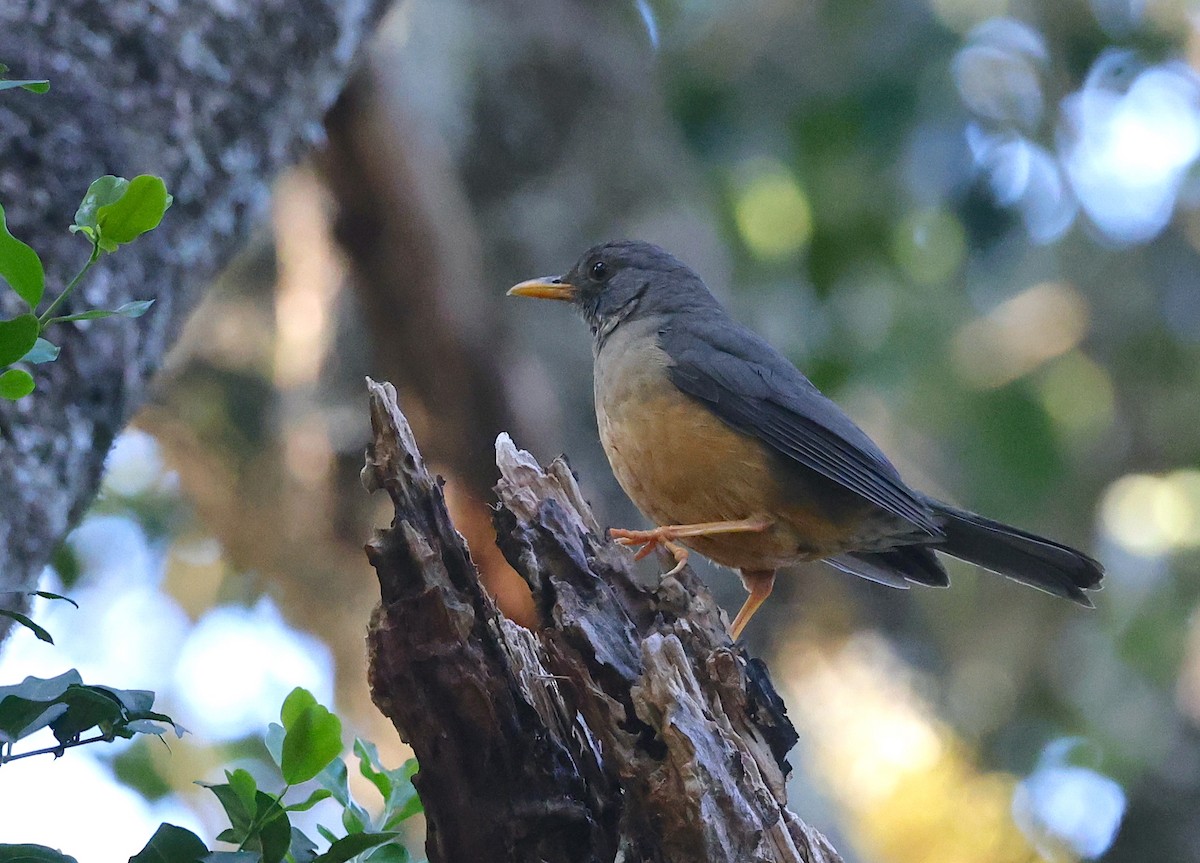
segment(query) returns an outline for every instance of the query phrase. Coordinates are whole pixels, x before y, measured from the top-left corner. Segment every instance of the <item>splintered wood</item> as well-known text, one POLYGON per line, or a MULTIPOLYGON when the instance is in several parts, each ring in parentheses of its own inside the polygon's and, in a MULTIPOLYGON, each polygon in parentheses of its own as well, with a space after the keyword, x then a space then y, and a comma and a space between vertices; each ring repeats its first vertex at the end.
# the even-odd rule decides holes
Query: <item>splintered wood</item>
POLYGON ((365 549, 380 581, 382 600, 369 626, 370 682, 374 701, 415 751, 421 766, 415 780, 426 809, 430 863, 628 861, 841 863, 828 841, 786 808, 786 754, 797 738, 763 665, 730 643, 720 611, 701 581, 687 568, 648 590, 632 578, 628 553, 605 539, 564 460, 543 467, 502 434, 495 445, 500 476, 495 520, 498 546, 533 591, 541 624, 535 633, 503 618, 480 585, 468 549, 448 517, 440 483, 426 469, 391 385, 368 382, 374 436, 362 475, 367 490, 385 489, 396 507, 392 527, 378 531, 365 549))

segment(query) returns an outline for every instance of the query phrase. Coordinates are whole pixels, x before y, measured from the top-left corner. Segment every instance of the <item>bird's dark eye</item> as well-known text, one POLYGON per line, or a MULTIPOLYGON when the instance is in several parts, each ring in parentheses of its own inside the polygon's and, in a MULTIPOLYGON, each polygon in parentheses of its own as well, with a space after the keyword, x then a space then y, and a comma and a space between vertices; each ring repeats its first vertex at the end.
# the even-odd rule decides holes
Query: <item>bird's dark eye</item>
POLYGON ((591 267, 589 273, 590 278, 594 281, 601 282, 605 280, 609 274, 609 269, 606 263, 602 261, 596 261, 591 267))

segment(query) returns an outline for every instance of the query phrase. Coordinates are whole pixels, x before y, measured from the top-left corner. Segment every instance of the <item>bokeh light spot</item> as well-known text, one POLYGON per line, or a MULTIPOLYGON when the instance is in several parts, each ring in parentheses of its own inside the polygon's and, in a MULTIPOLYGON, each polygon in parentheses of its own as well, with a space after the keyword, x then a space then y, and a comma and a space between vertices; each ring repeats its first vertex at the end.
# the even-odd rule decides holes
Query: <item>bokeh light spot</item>
POLYGON ((1111 426, 1115 415, 1115 397, 1113 385, 1106 370, 1079 351, 1072 351, 1047 367, 1038 384, 1039 395, 1044 409, 1056 426, 1067 436, 1082 438, 1096 437, 1111 426))
POLYGON ((84 576, 94 583, 109 583, 129 586, 151 582, 157 583, 161 577, 161 570, 150 547, 145 531, 135 520, 124 515, 108 514, 104 515, 89 515, 67 538, 78 559, 84 576))
POLYGON ((963 226, 954 215, 938 208, 911 212, 897 224, 893 239, 893 254, 897 263, 912 282, 925 285, 944 283, 958 271, 966 256, 966 240, 963 226))
POLYGON ((807 246, 811 238, 813 223, 809 201, 792 174, 777 162, 760 163, 751 169, 750 176, 737 195, 734 211, 735 222, 740 236, 753 255, 764 260, 778 260, 794 256, 807 246))
POLYGON ((955 368, 962 380, 970 385, 981 389, 1001 386, 1027 374, 1052 358, 1062 355, 1076 346, 1088 330, 1088 307, 1085 299, 1074 287, 1065 283, 1047 282, 1035 285, 1007 300, 982 317, 970 321, 956 333, 952 343, 952 355, 955 368))
POLYGON ((1117 243, 1143 242, 1158 234, 1169 222, 1181 183, 1200 153, 1200 78, 1180 62, 1140 69, 1140 59, 1132 52, 1111 50, 1104 53, 1094 65, 1083 88, 1063 101, 1063 161, 1082 207, 1104 235, 1117 243))
POLYGON ((1050 243, 1062 237, 1074 222, 1078 211, 1078 204, 1056 156, 1044 147, 1023 136, 1006 132, 996 133, 976 124, 968 124, 966 131, 967 142, 977 165, 986 172, 993 195, 1001 205, 1017 208, 1031 239, 1040 244, 1050 243))
MULTIPOLYGON (((0 842, 47 844, 86 863, 124 863, 141 848, 164 820, 202 834, 206 833, 197 816, 176 800, 166 799, 152 804, 131 788, 114 781, 111 771, 94 754, 80 749, 51 764, 40 758, 4 765, 4 780, 0 785, 0 809, 4 814, 0 828, 0 842)), ((16 853, 4 859, 36 859, 16 853)))
POLYGON ((1010 6, 1010 0, 930 0, 930 5, 935 15, 948 27, 959 32, 966 32, 985 20, 1007 14, 1010 6))
POLYGON ((104 489, 123 496, 130 497, 150 491, 162 474, 163 466, 158 444, 153 436, 134 427, 130 427, 118 435, 106 459, 103 483, 104 489))
POLYGON ((1107 534, 1127 551, 1144 556, 1159 556, 1176 549, 1200 547, 1200 470, 1187 469, 1160 476, 1141 474, 1126 475, 1110 485, 1103 497, 1100 510, 1102 526, 1107 534))
POLYGON ((1018 125, 1032 130, 1042 117, 1044 102, 1040 80, 1041 67, 1047 59, 1047 51, 1042 36, 1026 24, 1012 19, 998 18, 983 23, 972 32, 967 45, 955 55, 952 70, 957 88, 967 106, 978 115, 993 121, 1018 125))
POLYGON ((176 669, 175 696, 181 701, 180 722, 202 737, 227 740, 258 732, 270 722, 277 721, 278 706, 296 685, 309 689, 321 703, 330 704, 332 696, 333 663, 329 647, 315 637, 289 627, 269 598, 264 597, 251 609, 229 606, 212 610, 197 623, 184 646, 176 669))
POLYGON ((966 747, 918 693, 923 681, 876 632, 856 634, 837 647, 798 640, 782 648, 782 678, 791 691, 797 727, 808 740, 811 770, 848 811, 851 836, 865 860, 920 860, 924 863, 1028 863, 1033 851, 1011 820, 1010 806, 1016 779, 1011 774, 976 769, 966 747))
POLYGON ((1092 859, 1100 856, 1112 845, 1126 809, 1125 792, 1116 781, 1092 769, 1067 763, 1067 757, 1080 741, 1073 739, 1055 740, 1047 746, 1037 768, 1018 785, 1013 796, 1013 816, 1018 825, 1048 860, 1077 859, 1092 859))

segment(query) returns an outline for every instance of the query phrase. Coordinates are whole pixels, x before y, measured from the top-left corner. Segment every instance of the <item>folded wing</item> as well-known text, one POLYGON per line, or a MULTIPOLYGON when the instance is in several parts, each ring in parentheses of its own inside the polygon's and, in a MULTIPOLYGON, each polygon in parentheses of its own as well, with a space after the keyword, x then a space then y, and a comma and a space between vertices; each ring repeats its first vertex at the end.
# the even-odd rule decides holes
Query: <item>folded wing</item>
POLYGON ((896 470, 865 433, 831 401, 821 394, 790 362, 754 333, 723 318, 711 320, 692 316, 685 329, 665 327, 659 333, 660 342, 672 361, 668 372, 673 383, 683 392, 705 403, 730 426, 759 439, 787 457, 850 490, 881 509, 905 521, 932 538, 942 534, 935 516, 923 497, 907 487, 896 470))

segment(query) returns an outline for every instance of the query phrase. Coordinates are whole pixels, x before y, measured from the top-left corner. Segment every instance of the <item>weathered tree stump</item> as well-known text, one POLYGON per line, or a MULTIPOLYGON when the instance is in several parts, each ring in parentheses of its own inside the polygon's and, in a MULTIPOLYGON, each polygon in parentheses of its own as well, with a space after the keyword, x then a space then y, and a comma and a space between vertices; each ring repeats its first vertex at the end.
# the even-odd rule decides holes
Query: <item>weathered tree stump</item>
POLYGON ((503 618, 481 587, 468 550, 447 515, 439 480, 428 473, 390 385, 368 381, 374 434, 362 476, 368 490, 386 489, 396 509, 391 528, 379 530, 365 549, 380 581, 381 601, 369 626, 370 680, 374 701, 415 751, 422 767, 414 780, 426 807, 430 863, 490 861, 703 861, 841 863, 828 841, 786 808, 784 757, 797 738, 763 665, 730 642, 719 610, 702 582, 687 568, 650 590, 640 585, 630 572, 628 552, 604 538, 564 459, 543 468, 504 434, 497 440, 498 498, 495 520, 500 549, 533 590, 542 624, 536 634, 503 618))

